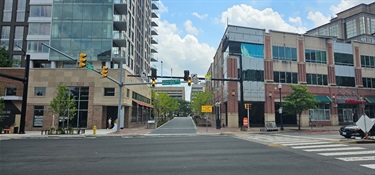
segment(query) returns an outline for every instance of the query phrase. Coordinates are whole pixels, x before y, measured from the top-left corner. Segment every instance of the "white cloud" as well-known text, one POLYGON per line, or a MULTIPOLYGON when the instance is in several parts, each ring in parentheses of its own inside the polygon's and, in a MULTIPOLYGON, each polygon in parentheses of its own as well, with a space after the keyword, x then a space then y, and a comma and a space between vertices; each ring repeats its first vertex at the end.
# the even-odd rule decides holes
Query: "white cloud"
MULTIPOLYGON (((171 68, 172 70, 172 76, 183 76, 184 70, 189 70, 191 74, 194 73, 198 74, 199 77, 203 77, 207 72, 208 68, 212 61, 216 50, 212 47, 205 43, 200 43, 196 37, 192 35, 188 34, 184 36, 179 36, 179 33, 182 33, 180 29, 177 28, 176 24, 169 23, 168 21, 159 21, 159 25, 158 30, 159 33, 158 38, 159 44, 157 45, 158 49, 158 54, 159 62, 154 64, 158 69, 161 65, 160 64, 163 60, 163 70, 161 70, 164 76, 171 75, 171 68)), ((190 97, 190 89, 185 85, 186 91, 186 97, 189 101, 190 97)), ((158 74, 162 74, 159 71, 158 74)))
POLYGON ((329 17, 324 16, 321 12, 311 12, 311 10, 308 14, 307 19, 308 19, 314 22, 315 27, 318 26, 320 26, 329 22, 331 18, 329 17))
POLYGON ((302 23, 302 21, 300 17, 296 17, 296 18, 289 17, 289 21, 293 23, 295 23, 299 25, 303 24, 302 23))
POLYGON ((195 27, 193 25, 191 20, 187 20, 186 22, 185 20, 184 27, 185 25, 185 30, 190 34, 195 35, 195 36, 199 34, 199 30, 195 27))
POLYGON ((348 9, 357 5, 358 5, 362 3, 367 4, 373 3, 375 1, 373 0, 341 0, 341 2, 336 6, 331 6, 330 9, 333 14, 334 15, 335 15, 340 12, 348 9))
POLYGON ((226 11, 222 13, 220 22, 226 25, 227 23, 233 25, 237 25, 257 28, 284 31, 300 33, 304 33, 307 29, 304 27, 297 27, 289 24, 284 21, 279 13, 274 11, 270 8, 267 8, 261 11, 252 7, 247 5, 242 4, 240 5, 236 5, 230 8, 226 11))
POLYGON ((194 12, 193 15, 194 16, 202 20, 207 18, 208 16, 208 14, 205 14, 201 15, 196 12, 194 12))

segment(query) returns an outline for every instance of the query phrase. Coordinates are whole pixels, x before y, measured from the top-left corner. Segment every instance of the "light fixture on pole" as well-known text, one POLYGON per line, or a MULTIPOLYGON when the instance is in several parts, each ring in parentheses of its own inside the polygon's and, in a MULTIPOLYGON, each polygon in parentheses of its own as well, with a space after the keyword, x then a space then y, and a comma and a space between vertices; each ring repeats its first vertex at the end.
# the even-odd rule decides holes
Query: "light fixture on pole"
POLYGON ((280 103, 279 111, 280 117, 280 122, 281 126, 280 130, 284 130, 283 125, 283 121, 282 110, 282 106, 281 91, 282 87, 281 83, 279 83, 278 88, 279 89, 280 103))
POLYGON ((216 102, 215 104, 217 111, 216 109, 217 113, 216 111, 217 115, 216 120, 216 129, 220 129, 221 128, 221 124, 220 120, 221 122, 220 115, 221 109, 220 111, 221 102, 216 102))

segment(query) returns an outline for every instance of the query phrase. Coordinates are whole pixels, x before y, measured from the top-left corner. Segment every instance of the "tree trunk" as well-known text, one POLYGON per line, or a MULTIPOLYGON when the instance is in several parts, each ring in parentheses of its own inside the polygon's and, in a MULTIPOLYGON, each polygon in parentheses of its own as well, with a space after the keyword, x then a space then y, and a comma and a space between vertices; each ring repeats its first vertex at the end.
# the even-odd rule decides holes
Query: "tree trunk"
POLYGON ((298 116, 299 120, 298 121, 298 130, 302 129, 301 128, 301 113, 299 113, 298 116))

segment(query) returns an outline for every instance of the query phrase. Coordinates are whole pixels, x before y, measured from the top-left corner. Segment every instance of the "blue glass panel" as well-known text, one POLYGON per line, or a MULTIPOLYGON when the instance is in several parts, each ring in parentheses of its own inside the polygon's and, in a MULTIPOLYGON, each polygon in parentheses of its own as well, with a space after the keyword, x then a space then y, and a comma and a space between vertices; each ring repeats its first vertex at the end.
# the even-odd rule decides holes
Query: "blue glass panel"
POLYGON ((264 46, 259 44, 252 44, 242 43, 241 46, 241 52, 244 57, 253 58, 259 58, 263 59, 264 57, 264 46))

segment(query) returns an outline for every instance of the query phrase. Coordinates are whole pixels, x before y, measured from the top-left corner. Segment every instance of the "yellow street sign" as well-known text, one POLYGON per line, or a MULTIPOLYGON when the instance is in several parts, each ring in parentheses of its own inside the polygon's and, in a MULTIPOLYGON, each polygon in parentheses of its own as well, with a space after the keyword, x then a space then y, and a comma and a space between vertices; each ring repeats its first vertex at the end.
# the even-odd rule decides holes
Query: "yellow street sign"
POLYGON ((202 112, 212 112, 212 106, 206 105, 204 106, 202 106, 201 111, 202 112))

